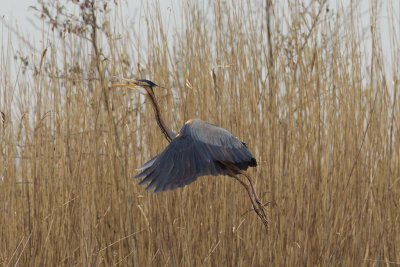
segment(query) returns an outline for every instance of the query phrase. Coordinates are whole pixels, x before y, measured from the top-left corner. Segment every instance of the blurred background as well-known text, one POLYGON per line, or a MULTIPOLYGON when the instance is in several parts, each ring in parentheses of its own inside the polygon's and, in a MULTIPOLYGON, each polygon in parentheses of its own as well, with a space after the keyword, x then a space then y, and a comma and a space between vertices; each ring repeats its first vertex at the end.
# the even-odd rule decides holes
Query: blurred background
POLYGON ((0 263, 5 266, 277 266, 320 265, 327 266, 394 265, 400 263, 400 213, 399 54, 400 4, 396 1, 365 0, 361 1, 168 1, 44 0, 40 1, 8 1, 1 10, 0 104, 0 263), (267 235, 252 208, 245 191, 229 177, 203 177, 188 187, 160 194, 148 193, 132 179, 138 167, 161 151, 168 144, 157 127, 152 109, 143 97, 128 90, 108 88, 115 77, 147 78, 167 88, 155 91, 162 113, 169 126, 176 131, 190 118, 199 118, 226 128, 247 144, 259 163, 257 168, 249 170, 259 195, 266 205, 271 227, 267 235))

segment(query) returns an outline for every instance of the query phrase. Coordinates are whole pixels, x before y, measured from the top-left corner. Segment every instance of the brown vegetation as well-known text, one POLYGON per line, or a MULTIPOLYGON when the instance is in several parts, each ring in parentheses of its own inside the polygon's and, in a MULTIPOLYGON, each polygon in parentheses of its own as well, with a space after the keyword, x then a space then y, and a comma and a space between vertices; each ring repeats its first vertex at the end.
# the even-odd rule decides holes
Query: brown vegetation
POLYGON ((171 10, 171 19, 163 19, 156 3, 146 4, 141 12, 144 19, 139 32, 135 34, 123 15, 124 6, 105 1, 94 9, 87 0, 76 9, 77 16, 65 13, 54 16, 57 9, 47 5, 36 9, 45 21, 42 26, 42 42, 30 45, 20 38, 19 49, 10 41, 6 43, 7 30, 3 30, 0 60, 0 109, 2 116, 0 127, 0 262, 4 266, 263 266, 304 266, 308 265, 341 266, 400 263, 400 193, 399 76, 398 33, 395 10, 389 11, 391 39, 392 51, 382 51, 378 1, 371 1, 369 8, 370 27, 361 30, 361 8, 356 5, 339 9, 319 0, 304 8, 297 0, 289 0, 284 13, 278 4, 271 6, 250 1, 215 1, 204 7, 193 1, 182 5, 181 11, 171 10), (176 130, 188 119, 197 117, 230 130, 248 145, 260 164, 249 172, 263 201, 268 203, 269 231, 267 235, 254 212, 248 212, 251 206, 246 193, 229 177, 204 177, 184 189, 160 194, 147 193, 132 179, 136 169, 167 145, 154 120, 151 108, 136 94, 108 89, 113 76, 148 78, 170 89, 156 92, 166 121, 176 130))

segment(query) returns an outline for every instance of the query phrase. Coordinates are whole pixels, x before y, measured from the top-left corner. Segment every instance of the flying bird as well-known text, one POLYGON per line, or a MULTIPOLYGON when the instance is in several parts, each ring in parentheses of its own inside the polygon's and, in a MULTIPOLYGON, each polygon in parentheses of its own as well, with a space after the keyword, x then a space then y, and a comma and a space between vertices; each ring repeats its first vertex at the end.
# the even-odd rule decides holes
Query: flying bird
POLYGON ((156 192, 161 192, 178 188, 183 187, 195 181, 198 177, 210 175, 214 176, 221 175, 227 175, 232 177, 239 181, 247 190, 255 210, 260 217, 264 217, 266 224, 266 217, 262 206, 255 192, 254 187, 249 176, 243 172, 250 167, 257 167, 257 162, 245 143, 241 141, 230 132, 223 128, 198 119, 193 119, 189 120, 183 125, 178 134, 175 134, 171 129, 167 127, 161 116, 159 107, 154 92, 154 88, 162 87, 149 80, 142 79, 138 80, 134 79, 124 79, 129 82, 126 84, 113 84, 112 87, 122 87, 136 89, 147 96, 153 107, 157 123, 162 133, 169 143, 167 147, 158 155, 154 157, 143 165, 139 170, 140 172, 134 177, 141 179, 139 185, 146 185, 146 190, 150 190, 156 192), (247 184, 239 178, 240 174, 245 176, 251 184, 247 184))

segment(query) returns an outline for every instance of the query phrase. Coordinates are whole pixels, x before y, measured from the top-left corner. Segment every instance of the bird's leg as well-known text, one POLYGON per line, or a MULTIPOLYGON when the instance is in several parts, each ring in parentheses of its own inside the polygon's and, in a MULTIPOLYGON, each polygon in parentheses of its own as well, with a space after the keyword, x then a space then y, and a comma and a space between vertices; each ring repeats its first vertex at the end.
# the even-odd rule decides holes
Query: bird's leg
POLYGON ((252 190, 252 194, 257 204, 258 210, 258 212, 256 209, 256 211, 260 216, 264 223, 264 219, 265 221, 264 225, 265 224, 267 229, 268 229, 268 225, 267 216, 266 217, 264 206, 259 199, 256 192, 252 181, 249 175, 244 172, 241 172, 242 175, 246 177, 248 181, 250 186, 250 187, 248 188, 252 190))
POLYGON ((264 207, 259 200, 257 195, 256 195, 254 187, 252 182, 249 176, 242 171, 233 164, 228 162, 219 162, 221 163, 225 166, 227 170, 231 170, 230 176, 236 179, 247 191, 251 201, 253 207, 255 211, 262 221, 267 231, 268 231, 268 222, 267 217, 264 210, 264 207), (244 175, 248 180, 249 181, 249 185, 247 184, 238 177, 238 174, 244 175))
POLYGON ((250 186, 248 185, 239 178, 238 176, 234 175, 233 174, 233 178, 240 182, 240 183, 247 191, 254 209, 255 211, 262 221, 267 231, 268 231, 268 222, 267 217, 264 210, 264 207, 263 207, 258 199, 257 194, 256 196, 255 191, 250 179, 247 177, 248 178, 250 182, 250 186))
POLYGON ((256 193, 253 183, 249 175, 248 176, 245 172, 241 172, 240 174, 246 177, 249 182, 249 183, 251 187, 251 189, 258 204, 261 205, 262 205, 262 204, 257 194, 256 193))

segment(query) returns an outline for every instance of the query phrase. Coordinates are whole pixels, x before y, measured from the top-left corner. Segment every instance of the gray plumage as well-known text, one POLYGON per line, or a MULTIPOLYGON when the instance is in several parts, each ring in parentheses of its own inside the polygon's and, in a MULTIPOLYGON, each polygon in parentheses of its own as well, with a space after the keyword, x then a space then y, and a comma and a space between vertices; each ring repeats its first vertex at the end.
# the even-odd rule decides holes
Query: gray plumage
POLYGON ((158 192, 175 189, 189 184, 195 181, 198 177, 208 175, 227 175, 238 174, 240 170, 245 170, 249 167, 257 166, 257 163, 253 156, 244 143, 239 140, 228 131, 222 128, 197 119, 187 121, 181 129, 179 133, 161 153, 143 165, 139 174, 134 178, 142 178, 140 185, 147 185, 146 190, 151 190, 158 192))
POLYGON ((156 100, 153 89, 160 86, 151 81, 143 79, 125 79, 129 83, 125 84, 112 84, 112 88, 118 87, 135 89, 140 88, 144 88, 140 92, 145 94, 151 102, 155 113, 156 121, 162 133, 169 144, 161 153, 144 164, 136 178, 142 179, 139 185, 147 185, 146 190, 152 190, 155 192, 160 192, 173 189, 187 185, 195 181, 198 177, 208 175, 227 175, 232 177, 239 182, 247 191, 254 209, 268 231, 268 220, 262 205, 256 193, 252 182, 250 178, 243 170, 247 170, 247 168, 257 166, 257 162, 247 148, 247 146, 235 137, 228 131, 220 127, 207 123, 197 119, 188 121, 181 129, 178 135, 171 131, 165 124, 160 113, 160 109, 156 100), (245 176, 249 183, 246 183, 238 177, 239 174, 245 176))

